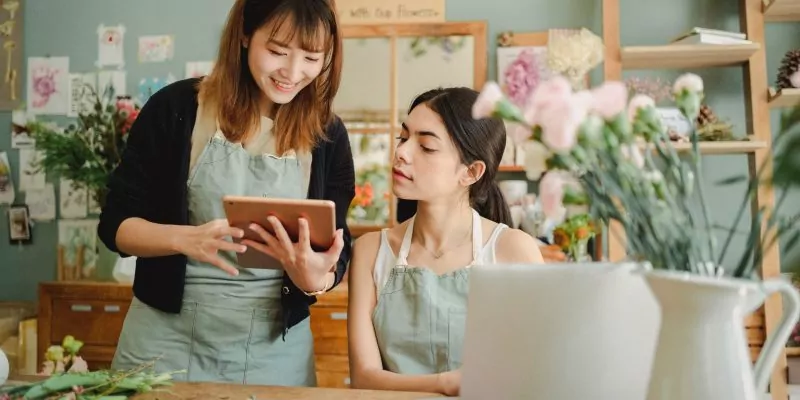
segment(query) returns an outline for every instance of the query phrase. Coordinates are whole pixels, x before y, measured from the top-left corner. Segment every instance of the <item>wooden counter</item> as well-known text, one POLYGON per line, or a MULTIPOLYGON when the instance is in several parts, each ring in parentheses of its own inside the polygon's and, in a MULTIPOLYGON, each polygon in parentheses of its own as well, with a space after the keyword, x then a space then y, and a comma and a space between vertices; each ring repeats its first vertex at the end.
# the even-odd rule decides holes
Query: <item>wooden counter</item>
POLYGON ((332 400, 352 400, 356 399, 383 400, 417 400, 440 397, 445 397, 437 394, 411 392, 363 390, 343 388, 312 388, 290 387, 257 386, 211 383, 190 383, 176 382, 173 387, 165 389, 165 391, 147 393, 132 397, 131 400, 275 400, 315 400, 319 399, 332 400))
MULTIPOLYGON (((131 397, 130 400, 278 400, 309 400, 313 399, 338 400, 352 400, 356 399, 373 400, 420 400, 432 398, 443 398, 443 395, 432 393, 366 390, 343 388, 320 388, 265 386, 218 383, 197 383, 175 382, 172 386, 161 388, 155 391, 131 397)), ((7 384, 37 381, 44 378, 40 376, 11 376, 7 384)))

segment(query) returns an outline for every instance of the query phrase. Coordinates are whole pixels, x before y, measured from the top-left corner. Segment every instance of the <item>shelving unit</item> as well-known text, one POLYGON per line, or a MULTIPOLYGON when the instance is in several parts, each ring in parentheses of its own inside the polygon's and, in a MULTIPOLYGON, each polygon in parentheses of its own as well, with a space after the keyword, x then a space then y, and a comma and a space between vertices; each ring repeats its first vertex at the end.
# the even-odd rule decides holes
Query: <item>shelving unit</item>
POLYGON ((757 42, 750 44, 724 45, 673 45, 651 46, 626 46, 621 49, 621 56, 622 68, 627 70, 638 69, 684 69, 721 67, 741 65, 747 63, 751 56, 761 48, 757 42))
POLYGON ((764 20, 768 22, 783 22, 796 21, 800 20, 800 0, 763 0, 763 6, 764 20))
MULTIPOLYGON (((750 175, 756 174, 755 168, 771 157, 772 137, 770 122, 770 109, 795 104, 800 100, 800 93, 793 90, 771 93, 768 87, 764 35, 764 21, 800 21, 800 0, 739 0, 741 30, 753 44, 727 45, 698 45, 620 46, 620 0, 602 0, 603 41, 605 46, 604 69, 604 79, 622 81, 622 70, 651 69, 690 69, 742 66, 746 110, 746 131, 751 132, 750 141, 734 142, 706 142, 701 145, 703 154, 721 155, 726 154, 746 154, 750 175)), ((782 313, 781 296, 771 296, 766 301, 763 309, 746 317, 747 337, 753 359, 757 358, 764 341, 776 328, 782 313)), ((772 399, 788 400, 785 350, 772 373, 770 384, 770 395, 772 399)), ((775 246, 764 251, 760 271, 763 278, 772 278, 780 275, 779 249, 775 246)), ((613 262, 625 258, 625 238, 614 235, 608 238, 608 259, 613 262)), ((773 208, 774 196, 771 188, 762 185, 756 194, 751 209, 754 214, 761 207, 773 208)), ((691 144, 679 144, 679 149, 689 149, 691 144)), ((768 176, 772 171, 764 171, 768 176)))
MULTIPOLYGON (((767 148, 767 143, 761 140, 757 140, 750 138, 749 140, 733 141, 714 141, 700 142, 699 147, 701 154, 708 155, 720 155, 743 154, 753 153, 756 151, 767 148)), ((673 142, 672 145, 678 152, 687 152, 692 150, 692 144, 689 142, 673 142)), ((639 146, 644 147, 644 142, 639 146)))
POLYGON ((794 106, 800 103, 800 88, 790 88, 778 90, 777 91, 773 88, 768 89, 769 108, 781 108, 794 106))

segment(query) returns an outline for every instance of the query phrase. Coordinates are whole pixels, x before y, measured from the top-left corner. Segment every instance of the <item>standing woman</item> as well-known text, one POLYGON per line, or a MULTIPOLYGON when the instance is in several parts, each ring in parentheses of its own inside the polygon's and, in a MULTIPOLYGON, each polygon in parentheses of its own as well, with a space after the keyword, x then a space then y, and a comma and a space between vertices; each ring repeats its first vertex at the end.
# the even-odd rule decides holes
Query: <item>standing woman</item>
POLYGON ((214 71, 205 79, 187 79, 167 86, 148 100, 131 130, 123 160, 108 181, 109 193, 100 218, 99 235, 107 247, 123 256, 138 256, 133 290, 135 295, 125 321, 112 367, 125 370, 157 358, 157 371, 187 370, 186 381, 222 381, 255 384, 312 386, 316 385, 312 336, 309 323, 309 304, 341 281, 350 258, 350 234, 345 223, 347 209, 354 195, 354 170, 348 135, 342 122, 332 113, 332 103, 340 82, 342 38, 332 0, 235 0, 223 32, 214 71), (255 243, 233 244, 231 237, 242 237, 243 231, 228 225, 221 201, 223 195, 326 199, 336 203, 337 236, 332 248, 314 252, 308 243, 292 243, 277 220, 267 221, 277 230, 273 238, 260 226, 250 226, 265 239, 266 246, 255 243), (249 269, 236 266, 236 253, 245 251, 245 244, 281 260, 284 270, 249 269))

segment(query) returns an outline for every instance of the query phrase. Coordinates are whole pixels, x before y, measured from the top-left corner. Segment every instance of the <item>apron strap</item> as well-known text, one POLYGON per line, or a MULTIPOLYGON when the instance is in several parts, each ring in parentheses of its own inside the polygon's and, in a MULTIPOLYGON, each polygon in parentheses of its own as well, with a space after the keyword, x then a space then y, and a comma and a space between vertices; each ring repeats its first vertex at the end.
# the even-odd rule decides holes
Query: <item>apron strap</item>
POLYGON ((413 230, 414 226, 415 216, 412 216, 410 219, 401 244, 398 257, 398 265, 404 267, 408 265, 407 256, 408 258, 410 248, 413 230))
MULTIPOLYGON (((473 258, 470 264, 470 266, 477 262, 480 258, 482 245, 483 244, 482 235, 481 216, 476 210, 472 209, 472 250, 473 258)), ((409 264, 407 260, 409 253, 414 225, 415 217, 414 215, 410 219, 402 241, 398 256, 398 266, 406 266, 409 264)))

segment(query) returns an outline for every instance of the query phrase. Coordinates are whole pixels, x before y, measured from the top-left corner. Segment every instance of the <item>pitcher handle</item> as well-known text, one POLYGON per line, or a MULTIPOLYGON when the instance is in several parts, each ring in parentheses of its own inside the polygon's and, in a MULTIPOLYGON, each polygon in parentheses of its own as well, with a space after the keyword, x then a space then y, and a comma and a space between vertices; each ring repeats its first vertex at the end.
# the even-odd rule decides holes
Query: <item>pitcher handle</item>
POLYGON ((754 368, 755 386, 758 394, 762 394, 767 393, 767 388, 771 374, 774 368, 781 350, 783 349, 792 331, 795 324, 800 316, 800 295, 797 290, 792 284, 785 280, 779 279, 770 279, 762 282, 761 286, 767 298, 771 293, 780 292, 783 296, 783 308, 782 317, 776 329, 766 340, 754 368))

